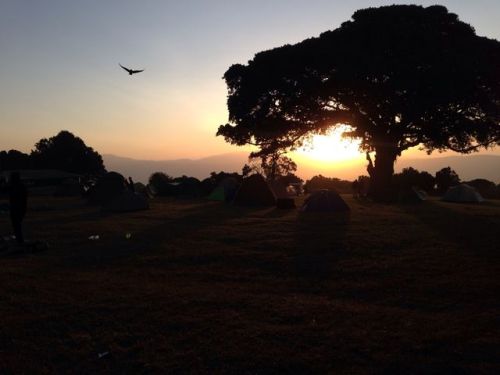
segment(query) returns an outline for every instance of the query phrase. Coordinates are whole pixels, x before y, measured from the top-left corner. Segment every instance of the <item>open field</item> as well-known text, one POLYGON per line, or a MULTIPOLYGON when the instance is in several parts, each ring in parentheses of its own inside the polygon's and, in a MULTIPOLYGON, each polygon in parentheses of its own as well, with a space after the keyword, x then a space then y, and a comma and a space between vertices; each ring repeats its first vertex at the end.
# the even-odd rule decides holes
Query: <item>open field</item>
MULTIPOLYGON (((0 254, 0 373, 233 373, 237 374, 304 373, 500 373, 500 323, 499 319, 500 259, 500 201, 493 201, 477 206, 430 201, 418 206, 386 206, 346 199, 352 210, 349 224, 330 216, 303 216, 294 211, 237 208, 214 202, 162 199, 154 200, 150 211, 125 214, 101 215, 98 210, 71 199, 50 200, 47 204, 33 198, 27 221, 28 237, 47 241, 51 248, 41 253, 0 254), (98 241, 87 240, 93 234, 101 235, 98 241)), ((7 215, 0 216, 0 236, 11 232, 7 215)))

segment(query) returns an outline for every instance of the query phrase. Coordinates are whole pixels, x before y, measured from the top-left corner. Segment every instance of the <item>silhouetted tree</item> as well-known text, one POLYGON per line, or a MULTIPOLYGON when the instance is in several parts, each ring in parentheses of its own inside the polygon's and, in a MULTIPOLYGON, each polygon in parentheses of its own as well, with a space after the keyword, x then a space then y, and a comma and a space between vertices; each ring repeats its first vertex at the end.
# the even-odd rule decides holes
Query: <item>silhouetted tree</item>
POLYGON ((172 186, 174 179, 168 175, 162 172, 154 172, 149 178, 149 184, 154 190, 156 194, 161 195, 171 195, 174 190, 172 186))
POLYGON ((56 169, 73 173, 97 175, 106 172, 101 155, 90 147, 86 146, 82 139, 67 131, 61 131, 55 136, 48 139, 41 139, 36 145, 30 156, 36 169, 56 169))
POLYGON ((347 193, 351 192, 352 188, 352 181, 343 180, 336 178, 331 178, 319 175, 313 177, 305 183, 304 187, 307 192, 311 192, 324 189, 330 190, 334 190, 341 193, 347 193))
POLYGON ((285 176, 296 171, 297 167, 296 163, 290 158, 281 154, 280 152, 276 152, 269 154, 261 154, 258 156, 250 157, 250 164, 245 164, 242 170, 243 176, 247 176, 253 173, 258 173, 264 176, 268 180, 274 180, 282 176, 285 176))
POLYGON ((437 171, 435 177, 436 189, 438 194, 442 194, 446 192, 449 187, 457 185, 460 183, 460 179, 457 173, 449 167, 447 167, 437 171))
POLYGON ((427 151, 451 149, 464 154, 500 142, 500 42, 477 36, 473 28, 442 6, 393 5, 384 7, 359 10, 337 29, 294 45, 289 45, 259 53, 246 65, 237 64, 230 67, 224 75, 228 88, 229 123, 219 127, 217 134, 225 137, 226 141, 238 145, 253 144, 260 148, 259 154, 267 154, 296 147, 313 134, 323 134, 333 126, 348 124, 352 129, 345 135, 361 139, 361 150, 376 153, 371 179, 371 197, 380 200, 387 199, 395 160, 405 149, 421 144, 427 151))
POLYGON ((286 175, 278 177, 278 179, 281 183, 285 185, 303 183, 303 179, 302 179, 293 173, 289 173, 286 175))
POLYGON ((421 171, 419 175, 417 186, 429 193, 431 193, 434 191, 435 183, 435 177, 433 176, 429 173, 425 171, 421 171))
POLYGON ((403 169, 401 173, 395 174, 393 176, 393 184, 398 191, 408 190, 413 187, 418 187, 428 192, 433 192, 435 183, 435 178, 430 174, 424 171, 420 172, 412 167, 408 167, 403 169))
POLYGON ((15 150, 11 150, 7 151, 0 151, 0 171, 7 170, 16 170, 29 169, 31 166, 30 156, 22 152, 15 150))

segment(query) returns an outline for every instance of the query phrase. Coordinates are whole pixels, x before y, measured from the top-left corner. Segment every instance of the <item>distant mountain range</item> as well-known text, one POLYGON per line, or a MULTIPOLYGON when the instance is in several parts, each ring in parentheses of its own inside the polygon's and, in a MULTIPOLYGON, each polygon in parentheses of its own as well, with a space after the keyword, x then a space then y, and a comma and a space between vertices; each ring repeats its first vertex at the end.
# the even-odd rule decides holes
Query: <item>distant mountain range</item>
MULTIPOLYGON (((236 152, 211 156, 198 159, 183 159, 154 161, 150 160, 140 160, 107 154, 103 155, 104 164, 108 170, 118 172, 127 177, 130 176, 136 181, 146 182, 151 174, 158 171, 162 171, 173 177, 184 175, 193 176, 200 179, 207 178, 212 171, 241 172, 242 166, 247 163, 248 153, 242 152, 236 152)), ((430 157, 424 158, 405 158, 404 156, 397 161, 395 167, 396 173, 409 166, 421 171, 426 171, 432 174, 441 169, 449 166, 456 171, 462 180, 471 180, 477 178, 484 178, 500 184, 500 155, 464 155, 460 156, 430 157)), ((358 161, 352 164, 346 165, 332 163, 331 167, 320 168, 312 165, 300 164, 297 174, 302 178, 307 179, 317 174, 351 180, 362 174, 366 174, 366 162, 358 161)))

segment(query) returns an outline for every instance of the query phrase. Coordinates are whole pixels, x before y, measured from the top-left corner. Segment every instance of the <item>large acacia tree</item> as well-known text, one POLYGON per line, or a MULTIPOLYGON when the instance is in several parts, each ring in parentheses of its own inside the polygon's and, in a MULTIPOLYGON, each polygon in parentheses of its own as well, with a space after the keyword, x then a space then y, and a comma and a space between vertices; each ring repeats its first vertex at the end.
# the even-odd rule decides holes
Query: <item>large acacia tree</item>
POLYGON ((278 150, 294 149, 313 134, 321 134, 336 126, 347 124, 353 129, 345 136, 361 139, 361 150, 367 152, 375 152, 375 164, 368 169, 371 175, 372 197, 383 200, 388 193, 395 160, 405 149, 420 145, 428 151, 449 149, 465 153, 500 143, 500 42, 476 35, 474 29, 441 6, 394 5, 360 10, 338 28, 294 45, 288 45, 259 53, 245 65, 237 64, 230 67, 224 75, 228 88, 229 123, 219 127, 217 134, 225 137, 226 141, 236 145, 253 144, 260 147, 258 154, 272 153, 278 150))

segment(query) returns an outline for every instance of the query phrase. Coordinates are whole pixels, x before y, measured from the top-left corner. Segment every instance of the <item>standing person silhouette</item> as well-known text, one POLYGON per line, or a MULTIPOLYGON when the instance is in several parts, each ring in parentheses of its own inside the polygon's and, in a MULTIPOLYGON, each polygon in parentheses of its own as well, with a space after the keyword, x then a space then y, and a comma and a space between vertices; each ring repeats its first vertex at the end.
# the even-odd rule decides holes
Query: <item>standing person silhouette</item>
POLYGON ((10 176, 9 190, 10 212, 10 216, 12 225, 16 239, 19 244, 24 244, 24 239, 22 229, 22 222, 26 213, 27 205, 27 191, 25 185, 21 182, 20 176, 18 172, 12 172, 10 176))

